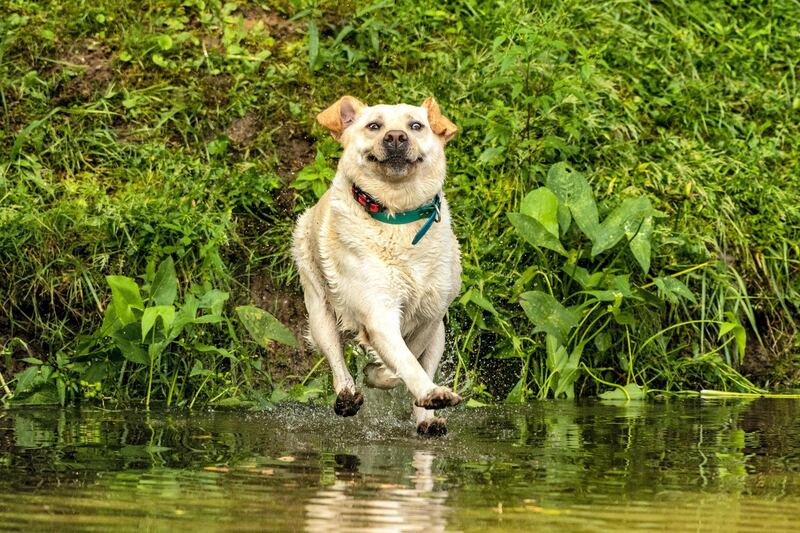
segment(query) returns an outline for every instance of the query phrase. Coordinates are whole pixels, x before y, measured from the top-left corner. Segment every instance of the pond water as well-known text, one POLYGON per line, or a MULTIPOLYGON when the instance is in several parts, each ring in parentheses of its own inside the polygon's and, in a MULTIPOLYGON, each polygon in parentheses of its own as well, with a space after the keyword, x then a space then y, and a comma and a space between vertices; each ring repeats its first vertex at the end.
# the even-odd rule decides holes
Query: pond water
POLYGON ((661 530, 684 531, 800 531, 800 400, 674 400, 659 403, 543 402, 521 407, 456 408, 449 413, 449 436, 429 441, 417 437, 403 401, 366 408, 353 419, 336 418, 329 407, 283 406, 265 412, 152 412, 87 409, 23 408, 0 410, 0 530, 136 530, 483 531, 528 530, 602 531, 661 530))

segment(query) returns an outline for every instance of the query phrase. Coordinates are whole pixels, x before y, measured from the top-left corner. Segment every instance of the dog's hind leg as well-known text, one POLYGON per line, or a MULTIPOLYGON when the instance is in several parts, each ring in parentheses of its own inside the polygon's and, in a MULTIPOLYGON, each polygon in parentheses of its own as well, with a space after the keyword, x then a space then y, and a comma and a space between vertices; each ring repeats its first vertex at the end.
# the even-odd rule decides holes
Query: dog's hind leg
POLYGON ((346 365, 343 350, 343 346, 334 313, 327 304, 320 287, 301 270, 301 281, 304 287, 304 297, 309 317, 310 334, 313 341, 326 357, 332 371, 334 386, 337 396, 334 406, 334 410, 337 415, 346 417, 355 415, 363 403, 363 395, 356 390, 355 383, 346 365))
MULTIPOLYGON (((445 343, 444 321, 440 321, 436 327, 433 334, 421 355, 419 360, 422 367, 430 377, 432 379, 439 365, 444 351, 445 343)), ((418 433, 423 436, 429 437, 445 435, 447 431, 445 418, 436 417, 433 410, 413 405, 413 411, 418 433)))

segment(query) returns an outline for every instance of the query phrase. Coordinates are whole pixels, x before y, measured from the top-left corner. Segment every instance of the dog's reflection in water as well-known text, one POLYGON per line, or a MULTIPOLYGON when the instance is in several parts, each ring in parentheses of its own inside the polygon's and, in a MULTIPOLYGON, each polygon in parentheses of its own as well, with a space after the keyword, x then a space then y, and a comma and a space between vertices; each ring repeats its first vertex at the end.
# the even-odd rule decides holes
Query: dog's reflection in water
POLYGON ((434 479, 432 473, 432 465, 435 457, 431 452, 416 450, 411 463, 415 471, 411 485, 400 485, 406 480, 398 480, 397 484, 364 483, 358 470, 359 460, 353 455, 336 456, 336 478, 334 483, 320 490, 306 504, 306 530, 311 531, 444 531, 446 524, 446 505, 447 491, 434 490, 434 479))

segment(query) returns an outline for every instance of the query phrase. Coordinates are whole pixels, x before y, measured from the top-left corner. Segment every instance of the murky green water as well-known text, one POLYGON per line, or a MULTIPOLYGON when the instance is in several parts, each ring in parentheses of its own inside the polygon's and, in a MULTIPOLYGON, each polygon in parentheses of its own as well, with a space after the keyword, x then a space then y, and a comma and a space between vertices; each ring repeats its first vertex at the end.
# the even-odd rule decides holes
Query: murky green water
POLYGON ((421 440, 398 406, 368 409, 354 419, 336 419, 328 408, 283 407, 270 412, 142 413, 92 410, 28 409, 0 410, 0 530, 279 530, 352 531, 455 530, 472 531, 554 529, 569 531, 607 531, 611 530, 800 531, 800 402, 787 400, 699 401, 636 404, 549 402, 518 408, 457 409, 449 415, 450 436, 440 440, 421 440))

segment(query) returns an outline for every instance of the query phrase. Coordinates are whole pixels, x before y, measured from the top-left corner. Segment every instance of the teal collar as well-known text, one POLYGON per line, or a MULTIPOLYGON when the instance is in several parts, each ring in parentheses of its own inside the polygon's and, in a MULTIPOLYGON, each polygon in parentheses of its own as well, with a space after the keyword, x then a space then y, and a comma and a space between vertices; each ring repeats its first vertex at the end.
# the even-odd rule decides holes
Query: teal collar
POLYGON ((364 207, 365 211, 374 219, 387 224, 407 224, 423 219, 427 220, 413 238, 412 245, 416 245, 429 230, 433 223, 441 221, 441 192, 428 202, 412 210, 396 213, 390 213, 380 202, 353 183, 351 189, 355 200, 364 207))

